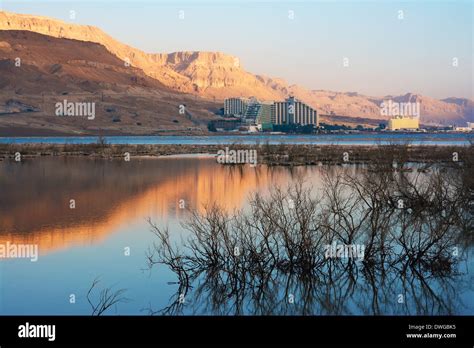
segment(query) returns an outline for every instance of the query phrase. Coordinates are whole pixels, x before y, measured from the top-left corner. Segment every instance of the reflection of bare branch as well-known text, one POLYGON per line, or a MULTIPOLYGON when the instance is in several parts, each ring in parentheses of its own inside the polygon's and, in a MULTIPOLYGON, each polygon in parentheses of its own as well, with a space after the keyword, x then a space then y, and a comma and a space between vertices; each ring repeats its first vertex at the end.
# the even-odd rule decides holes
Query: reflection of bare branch
POLYGON ((124 289, 120 289, 113 292, 111 288, 102 289, 99 294, 99 296, 97 304, 94 304, 91 298, 92 293, 95 287, 99 284, 100 280, 98 277, 93 282, 87 293, 87 299, 89 303, 92 308, 92 315, 100 316, 111 307, 121 302, 126 302, 129 300, 123 296, 126 290, 124 289))
POLYGON ((419 166, 424 170, 414 170, 411 164, 406 162, 407 152, 397 145, 394 151, 372 165, 362 168, 322 169, 323 185, 321 192, 316 193, 304 185, 303 181, 285 190, 276 186, 268 196, 253 195, 247 210, 229 214, 216 204, 207 205, 204 215, 194 212, 184 226, 191 236, 183 242, 181 249, 171 243, 169 233, 150 223, 159 240, 148 252, 149 267, 159 263, 167 265, 178 278, 179 289, 170 306, 160 312, 167 314, 178 314, 184 309, 177 296, 192 293, 194 310, 222 314, 345 314, 350 313, 381 314, 431 314, 454 313, 459 301, 454 301, 457 295, 455 283, 464 286, 459 279, 459 265, 465 254, 462 241, 468 246, 473 234, 473 207, 472 181, 466 173, 472 170, 472 159, 466 157, 462 165, 432 165, 426 173, 426 166, 419 166), (347 245, 358 244, 366 248, 362 259, 325 257, 325 248, 333 243, 347 245), (399 304, 395 297, 402 294, 407 301, 399 304), (452 250, 460 247, 459 255, 454 256, 452 250))

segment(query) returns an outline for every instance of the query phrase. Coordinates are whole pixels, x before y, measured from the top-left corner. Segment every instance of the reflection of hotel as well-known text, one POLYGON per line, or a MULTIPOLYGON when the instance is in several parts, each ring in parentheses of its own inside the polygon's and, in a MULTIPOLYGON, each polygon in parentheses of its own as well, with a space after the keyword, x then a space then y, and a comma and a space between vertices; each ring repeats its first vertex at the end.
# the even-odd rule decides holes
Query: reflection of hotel
POLYGON ((419 129, 419 117, 399 116, 397 116, 390 119, 388 124, 388 128, 390 131, 401 130, 414 130, 419 129))
POLYGON ((319 122, 317 111, 309 106, 293 97, 290 97, 284 101, 272 102, 269 103, 261 102, 254 98, 247 99, 233 98, 226 99, 224 103, 224 114, 228 116, 240 117, 245 123, 256 123, 265 128, 273 124, 278 125, 290 124, 309 125, 313 125, 317 126, 319 122))

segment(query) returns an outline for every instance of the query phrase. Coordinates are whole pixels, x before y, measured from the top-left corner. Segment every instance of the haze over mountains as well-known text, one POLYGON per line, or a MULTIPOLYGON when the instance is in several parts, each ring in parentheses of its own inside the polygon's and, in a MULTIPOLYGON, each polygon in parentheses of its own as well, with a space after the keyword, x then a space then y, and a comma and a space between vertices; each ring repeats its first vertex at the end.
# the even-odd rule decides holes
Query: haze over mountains
MULTIPOLYGON (((146 53, 117 41, 97 27, 72 24, 44 17, 0 12, 0 94, 40 94, 44 92, 110 92, 143 95, 154 95, 157 99, 150 103, 154 107, 147 110, 147 101, 140 105, 140 112, 133 111, 129 99, 129 105, 122 100, 123 114, 111 116, 120 118, 121 125, 115 125, 117 131, 139 133, 144 121, 154 128, 158 127, 152 114, 157 110, 156 103, 160 104, 157 119, 166 127, 191 127, 206 118, 213 118, 223 98, 238 96, 247 97, 254 96, 262 100, 282 100, 291 94, 318 110, 320 114, 328 114, 377 120, 384 119, 379 109, 383 100, 391 99, 398 102, 421 102, 421 121, 425 124, 454 124, 463 125, 468 121, 474 121, 473 100, 453 97, 440 100, 425 96, 409 93, 399 96, 370 97, 353 92, 336 92, 321 90, 310 90, 298 85, 292 85, 281 79, 252 74, 244 70, 238 58, 219 52, 146 53), (193 111, 184 115, 176 114, 176 105, 186 104, 193 111), (19 69, 13 64, 16 57, 22 57, 23 68, 19 69), (126 130, 122 129, 131 122, 137 127, 126 130), (19 31, 32 32, 22 36, 19 31)), ((4 98, 0 106, 0 113, 11 111, 6 104, 12 98, 4 98)), ((31 107, 46 112, 32 100, 31 107)))

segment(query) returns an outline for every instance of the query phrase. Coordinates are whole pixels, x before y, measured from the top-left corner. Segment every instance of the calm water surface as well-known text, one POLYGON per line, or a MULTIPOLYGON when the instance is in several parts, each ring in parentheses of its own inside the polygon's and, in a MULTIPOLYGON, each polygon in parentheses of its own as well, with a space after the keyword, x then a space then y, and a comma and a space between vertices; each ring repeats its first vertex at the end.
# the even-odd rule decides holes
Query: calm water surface
MULTIPOLYGON (((333 144, 358 145, 388 144, 397 143, 404 143, 430 145, 469 145, 474 139, 474 133, 365 133, 367 134, 319 135, 225 135, 203 136, 109 136, 105 137, 107 142, 111 144, 176 144, 199 145, 232 144, 236 143, 245 144, 265 143, 276 144, 284 143, 289 144, 306 144, 329 145, 333 144)), ((97 142, 97 137, 91 136, 83 137, 0 137, 0 143, 57 143, 78 144, 93 143, 97 142)))
MULTIPOLYGON (((212 157, 171 157, 154 159, 135 159, 130 162, 80 158, 39 158, 18 163, 8 161, 0 162, 0 243, 39 244, 40 257, 36 263, 25 259, 0 259, 0 314, 91 314, 91 308, 86 298, 87 291, 95 278, 100 277, 99 288, 126 289, 127 301, 109 309, 108 314, 147 314, 147 308, 159 309, 166 306, 177 290, 176 278, 165 266, 158 266, 148 271, 146 264, 146 252, 156 240, 146 219, 150 218, 160 226, 169 226, 173 239, 177 241, 186 234, 180 223, 188 218, 189 208, 203 211, 205 203, 216 202, 230 211, 244 207, 250 195, 256 192, 264 193, 278 185, 283 187, 293 182, 298 175, 303 175, 315 188, 321 185, 320 167, 300 167, 292 171, 286 168, 246 167, 231 167, 218 165, 212 157), (70 199, 75 199, 75 209, 70 209, 70 199), (76 302, 70 303, 70 295, 75 294, 76 302), (125 255, 128 247, 130 256, 125 255)), ((474 314, 473 258, 470 250, 468 259, 459 266, 460 275, 432 283, 437 296, 443 297, 449 287, 449 309, 455 314, 474 314)), ((371 314, 357 306, 358 300, 367 296, 362 285, 359 291, 347 295, 344 306, 330 309, 316 303, 314 314, 371 314)), ((386 314, 416 314, 419 305, 408 299, 406 309, 394 310, 397 305, 383 307, 386 314)), ((190 303, 183 314, 212 314, 218 311, 190 303)), ((440 309, 432 308, 433 315, 440 309)), ((319 303, 331 302, 329 298, 319 303)), ((392 293, 388 298, 397 299, 392 293)), ((334 293, 334 299, 342 295, 334 293)), ((338 289, 344 290, 344 283, 338 289)))

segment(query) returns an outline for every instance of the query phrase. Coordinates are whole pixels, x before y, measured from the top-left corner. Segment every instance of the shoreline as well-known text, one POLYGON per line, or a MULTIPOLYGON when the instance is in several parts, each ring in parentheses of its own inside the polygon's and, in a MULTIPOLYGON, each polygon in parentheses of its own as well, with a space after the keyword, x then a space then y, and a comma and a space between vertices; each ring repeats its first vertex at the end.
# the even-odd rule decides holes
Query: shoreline
POLYGON ((256 151, 259 164, 286 166, 330 164, 346 164, 391 163, 395 162, 402 163, 410 162, 417 163, 437 163, 462 162, 473 163, 474 157, 474 152, 471 145, 464 146, 448 145, 439 146, 429 145, 346 145, 342 144, 332 145, 284 144, 275 145, 269 144, 248 145, 242 144, 198 145, 176 144, 131 144, 127 145, 117 144, 33 144, 14 144, 0 144, 0 161, 15 160, 15 156, 19 153, 22 159, 31 159, 41 157, 78 157, 110 159, 123 159, 126 155, 130 158, 148 157, 155 158, 166 156, 204 155, 208 157, 216 156, 218 152, 227 149, 241 151, 256 151))
POLYGON ((375 136, 386 135, 423 135, 427 136, 432 135, 436 136, 441 135, 457 135, 461 137, 469 136, 474 138, 474 130, 470 132, 464 131, 456 131, 454 130, 446 131, 391 131, 387 130, 381 131, 340 130, 342 131, 332 131, 313 133, 295 133, 273 132, 233 132, 229 131, 215 132, 209 132, 196 134, 192 134, 184 132, 179 134, 161 133, 139 134, 130 133, 110 134, 70 134, 72 133, 58 134, 53 133, 41 135, 0 135, 0 139, 19 138, 87 138, 110 137, 135 137, 139 138, 150 137, 210 137, 231 136, 235 137, 284 136, 302 136, 307 137, 330 136, 359 135, 375 136))

